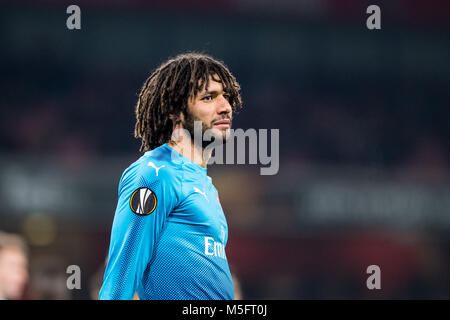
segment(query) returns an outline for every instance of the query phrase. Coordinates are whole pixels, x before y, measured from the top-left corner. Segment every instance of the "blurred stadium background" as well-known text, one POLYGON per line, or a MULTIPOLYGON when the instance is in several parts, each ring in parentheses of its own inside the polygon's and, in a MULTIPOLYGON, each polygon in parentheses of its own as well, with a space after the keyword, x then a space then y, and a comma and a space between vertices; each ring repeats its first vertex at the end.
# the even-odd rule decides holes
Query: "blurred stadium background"
POLYGON ((276 176, 259 176, 259 165, 214 165, 208 171, 219 192, 230 230, 227 253, 231 268, 239 280, 244 299, 450 299, 450 232, 449 97, 450 9, 448 1, 410 1, 254 0, 184 1, 180 0, 86 1, 0 1, 0 90, 0 230, 22 234, 30 245, 30 278, 23 299, 91 299, 99 283, 108 247, 118 183, 122 171, 139 156, 139 142, 133 138, 135 104, 140 87, 153 68, 171 56, 190 50, 208 53, 224 61, 242 84, 244 108, 234 120, 234 128, 280 129, 280 170, 276 176), (381 30, 371 31, 366 28, 366 7, 372 3, 381 6, 381 30), (81 266, 82 290, 67 290, 65 269, 72 264, 81 266), (72 3, 81 7, 81 30, 71 31, 66 28, 66 7, 72 3), (381 290, 366 289, 366 268, 373 263, 381 268, 381 290))

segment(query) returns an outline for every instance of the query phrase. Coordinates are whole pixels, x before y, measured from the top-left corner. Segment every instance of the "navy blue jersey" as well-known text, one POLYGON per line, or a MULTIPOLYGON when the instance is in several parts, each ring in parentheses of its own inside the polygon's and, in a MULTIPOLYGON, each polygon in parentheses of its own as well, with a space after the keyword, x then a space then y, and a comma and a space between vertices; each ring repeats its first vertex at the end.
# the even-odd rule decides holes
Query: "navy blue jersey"
POLYGON ((234 289, 225 251, 228 235, 227 223, 218 198, 218 193, 207 173, 207 169, 201 167, 165 144, 155 149, 147 152, 123 172, 119 185, 118 203, 113 222, 107 265, 98 299, 132 299, 136 291, 140 299, 170 300, 175 299, 234 299, 234 289))

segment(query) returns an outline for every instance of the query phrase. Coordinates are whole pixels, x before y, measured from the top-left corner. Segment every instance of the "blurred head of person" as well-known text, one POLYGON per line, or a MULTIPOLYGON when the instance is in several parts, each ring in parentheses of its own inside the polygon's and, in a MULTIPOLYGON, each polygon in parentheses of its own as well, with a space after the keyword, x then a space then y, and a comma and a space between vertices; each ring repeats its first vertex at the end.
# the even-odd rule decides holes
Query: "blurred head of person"
POLYGON ((5 299, 16 300, 22 298, 23 293, 28 280, 28 249, 24 240, 18 235, 6 233, 0 231, 0 299, 5 299))

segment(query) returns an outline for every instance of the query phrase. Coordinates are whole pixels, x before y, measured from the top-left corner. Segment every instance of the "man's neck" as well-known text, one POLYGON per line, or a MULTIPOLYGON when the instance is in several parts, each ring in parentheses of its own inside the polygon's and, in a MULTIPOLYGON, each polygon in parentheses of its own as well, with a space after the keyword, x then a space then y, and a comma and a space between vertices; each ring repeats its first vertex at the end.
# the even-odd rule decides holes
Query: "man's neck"
POLYGON ((183 138, 178 141, 169 141, 167 144, 176 151, 183 156, 189 159, 201 167, 206 168, 209 160, 211 156, 211 152, 209 152, 206 155, 203 148, 192 143, 190 139, 183 138))

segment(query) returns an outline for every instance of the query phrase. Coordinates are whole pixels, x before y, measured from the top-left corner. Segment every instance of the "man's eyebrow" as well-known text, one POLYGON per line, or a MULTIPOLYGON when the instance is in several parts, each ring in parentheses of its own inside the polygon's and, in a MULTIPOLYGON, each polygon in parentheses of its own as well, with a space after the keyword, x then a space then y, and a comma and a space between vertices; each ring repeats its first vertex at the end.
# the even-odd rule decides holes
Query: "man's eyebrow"
POLYGON ((210 95, 216 95, 220 93, 228 94, 228 91, 224 90, 210 90, 212 91, 207 91, 200 93, 201 96, 210 95))
MULTIPOLYGON (((214 90, 210 91, 206 91, 200 94, 203 96, 208 95, 215 95, 219 93, 220 92, 217 90, 214 90)), ((222 90, 220 91, 221 93, 222 91, 222 90)))

